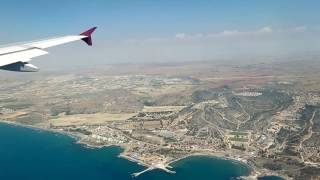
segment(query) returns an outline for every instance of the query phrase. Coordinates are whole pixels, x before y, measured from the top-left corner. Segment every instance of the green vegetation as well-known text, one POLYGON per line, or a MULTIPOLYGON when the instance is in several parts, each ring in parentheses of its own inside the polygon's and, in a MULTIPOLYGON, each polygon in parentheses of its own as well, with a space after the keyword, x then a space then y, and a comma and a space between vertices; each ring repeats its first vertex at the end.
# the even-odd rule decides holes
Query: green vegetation
POLYGON ((229 134, 233 135, 238 136, 248 136, 248 133, 244 132, 232 132, 229 134))

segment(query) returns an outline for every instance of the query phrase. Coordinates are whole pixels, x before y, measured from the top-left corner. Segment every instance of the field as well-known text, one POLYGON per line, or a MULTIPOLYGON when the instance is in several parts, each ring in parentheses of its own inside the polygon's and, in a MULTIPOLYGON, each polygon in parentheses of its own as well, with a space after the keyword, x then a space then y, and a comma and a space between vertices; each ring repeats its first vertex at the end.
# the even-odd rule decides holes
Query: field
POLYGON ((49 120, 49 123, 53 126, 73 126, 92 125, 101 125, 111 121, 116 121, 127 120, 137 114, 135 113, 119 114, 101 113, 98 113, 94 114, 87 114, 69 115, 65 115, 58 118, 49 120))

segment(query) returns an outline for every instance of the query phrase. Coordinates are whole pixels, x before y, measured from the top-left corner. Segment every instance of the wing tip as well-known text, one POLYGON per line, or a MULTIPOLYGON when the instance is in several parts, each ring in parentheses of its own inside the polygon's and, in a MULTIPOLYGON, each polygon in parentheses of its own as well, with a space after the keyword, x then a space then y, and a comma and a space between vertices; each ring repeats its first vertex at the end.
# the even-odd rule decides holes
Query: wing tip
POLYGON ((97 28, 98 27, 93 27, 88 30, 80 34, 80 35, 87 36, 82 39, 82 40, 88 44, 86 45, 92 46, 92 37, 91 37, 93 33, 97 28))
POLYGON ((90 36, 91 36, 93 32, 97 29, 97 27, 93 27, 89 29, 84 32, 83 32, 79 35, 90 36))

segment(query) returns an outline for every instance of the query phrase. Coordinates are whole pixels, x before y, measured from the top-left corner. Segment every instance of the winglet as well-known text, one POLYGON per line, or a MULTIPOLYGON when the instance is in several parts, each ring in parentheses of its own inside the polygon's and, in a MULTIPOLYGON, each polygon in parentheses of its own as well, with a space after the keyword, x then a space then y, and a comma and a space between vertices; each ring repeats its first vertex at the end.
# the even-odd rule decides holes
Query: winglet
POLYGON ((82 39, 82 40, 88 44, 90 46, 92 46, 92 36, 91 38, 92 33, 96 30, 97 27, 94 27, 90 29, 80 34, 80 35, 87 36, 82 39))

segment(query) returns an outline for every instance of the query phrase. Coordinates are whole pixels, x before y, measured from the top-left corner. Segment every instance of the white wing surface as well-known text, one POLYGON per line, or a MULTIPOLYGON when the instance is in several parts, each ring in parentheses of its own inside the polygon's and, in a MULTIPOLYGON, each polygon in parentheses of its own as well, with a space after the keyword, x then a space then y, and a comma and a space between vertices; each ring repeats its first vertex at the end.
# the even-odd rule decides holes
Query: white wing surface
POLYGON ((92 45, 92 41, 91 34, 95 31, 96 27, 94 27, 84 32, 79 35, 64 36, 62 37, 54 38, 27 43, 21 44, 0 48, 0 69, 14 71, 31 72, 38 71, 38 68, 28 63, 33 58, 44 55, 49 53, 44 49, 51 47, 75 41, 82 40, 90 46, 92 45))

